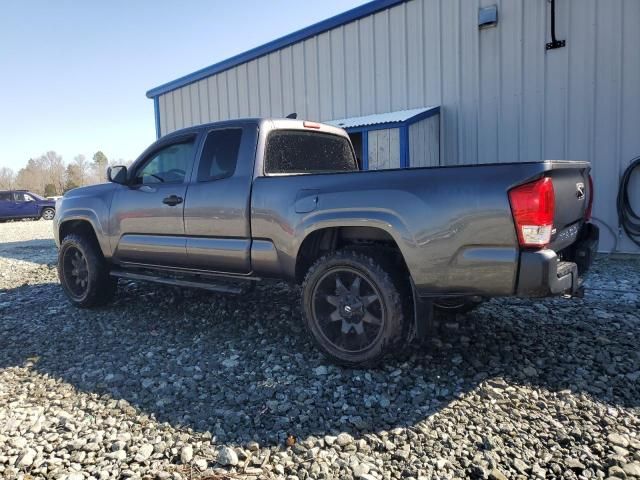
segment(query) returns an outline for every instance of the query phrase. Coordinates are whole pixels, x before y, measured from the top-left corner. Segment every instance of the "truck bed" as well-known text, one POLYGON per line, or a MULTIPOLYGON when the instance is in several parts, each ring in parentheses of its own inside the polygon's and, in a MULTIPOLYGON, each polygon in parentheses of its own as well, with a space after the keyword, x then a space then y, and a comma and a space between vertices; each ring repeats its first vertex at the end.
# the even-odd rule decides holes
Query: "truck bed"
POLYGON ((589 162, 543 161, 538 162, 491 164, 320 174, 277 176, 261 176, 255 179, 252 191, 251 212, 251 228, 256 250, 251 252, 254 272, 264 275, 295 277, 296 260, 303 240, 315 230, 336 227, 371 227, 381 229, 391 237, 401 251, 418 292, 422 296, 436 296, 442 294, 513 295, 517 288, 517 275, 521 250, 519 246, 508 196, 508 190, 546 175, 552 177, 557 203, 551 247, 556 252, 573 242, 583 220, 587 202, 576 199, 576 184, 588 185, 589 162))

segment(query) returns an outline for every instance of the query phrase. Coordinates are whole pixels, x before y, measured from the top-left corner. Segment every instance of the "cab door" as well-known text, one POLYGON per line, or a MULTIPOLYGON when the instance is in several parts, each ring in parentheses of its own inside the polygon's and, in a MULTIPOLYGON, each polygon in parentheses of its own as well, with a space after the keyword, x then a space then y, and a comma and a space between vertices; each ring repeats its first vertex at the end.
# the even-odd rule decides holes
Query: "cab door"
POLYGON ((196 141, 196 136, 192 135, 161 144, 144 158, 133 166, 129 176, 128 185, 120 185, 115 193, 111 208, 112 229, 117 240, 114 250, 114 259, 119 262, 142 264, 152 266, 182 266, 186 260, 186 245, 183 215, 187 186, 193 164, 196 141))
POLYGON ((6 192, 0 192, 0 219, 7 219, 13 217, 14 207, 14 203, 13 196, 12 192, 4 191, 6 192))
POLYGON ((13 192, 14 200, 14 217, 21 218, 35 217, 38 216, 38 207, 37 203, 33 197, 27 193, 23 192, 13 192))
POLYGON ((188 189, 184 212, 185 222, 185 234, 187 238, 187 264, 192 268, 227 273, 246 274, 251 272, 250 252, 251 244, 250 219, 250 201, 257 136, 257 125, 235 123, 228 127, 221 126, 207 132, 197 166, 194 170, 192 180, 188 189))

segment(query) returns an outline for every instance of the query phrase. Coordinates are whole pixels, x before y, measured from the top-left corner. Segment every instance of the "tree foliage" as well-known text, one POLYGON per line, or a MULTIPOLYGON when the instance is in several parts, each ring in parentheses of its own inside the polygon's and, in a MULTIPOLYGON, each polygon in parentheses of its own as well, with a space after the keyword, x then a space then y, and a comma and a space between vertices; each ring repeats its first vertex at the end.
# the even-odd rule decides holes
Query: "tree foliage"
MULTIPOLYGON (((53 151, 49 151, 38 157, 29 159, 24 167, 16 172, 6 167, 0 167, 0 189, 26 189, 45 196, 58 196, 73 188, 102 182, 106 181, 106 170, 109 164, 107 156, 101 151, 96 152, 90 161, 83 155, 77 155, 70 163, 65 163, 60 155, 53 151)), ((119 160, 118 164, 129 164, 130 162, 119 160)))
POLYGON ((106 171, 109 163, 107 158, 105 154, 101 151, 97 151, 93 156, 93 164, 96 174, 100 180, 106 180, 106 171))
POLYGON ((0 167, 0 189, 8 190, 13 188, 16 180, 15 172, 14 174, 13 170, 7 167, 0 167))

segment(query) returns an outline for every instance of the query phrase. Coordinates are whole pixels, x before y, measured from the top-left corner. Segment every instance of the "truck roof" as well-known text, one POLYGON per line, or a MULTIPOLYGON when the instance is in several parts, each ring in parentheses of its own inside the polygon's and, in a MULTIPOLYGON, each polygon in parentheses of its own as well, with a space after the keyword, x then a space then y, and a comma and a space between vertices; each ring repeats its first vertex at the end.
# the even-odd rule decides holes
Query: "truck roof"
POLYGON ((269 129, 295 129, 315 131, 343 136, 347 136, 346 132, 342 129, 328 124, 309 120, 272 117, 259 118, 258 116, 254 118, 245 118, 206 123, 177 130, 166 135, 160 138, 171 138, 192 133, 198 133, 203 130, 220 127, 230 127, 250 124, 254 124, 259 127, 270 122, 269 129))

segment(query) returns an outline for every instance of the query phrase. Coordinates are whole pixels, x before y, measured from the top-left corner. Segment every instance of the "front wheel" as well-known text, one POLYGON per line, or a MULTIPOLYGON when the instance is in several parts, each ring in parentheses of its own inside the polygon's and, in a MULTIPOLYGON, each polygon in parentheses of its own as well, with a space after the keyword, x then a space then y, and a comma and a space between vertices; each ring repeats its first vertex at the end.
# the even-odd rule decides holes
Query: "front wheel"
POLYGON ((53 219, 55 215, 55 210, 52 208, 44 208, 41 213, 41 218, 45 220, 53 220, 53 219))
POLYGON ((388 354, 401 350, 407 340, 410 324, 403 308, 402 295, 406 293, 399 274, 395 276, 391 266, 384 268, 377 257, 351 250, 343 250, 322 257, 311 267, 304 281, 302 299, 305 324, 312 338, 321 351, 337 364, 353 367, 370 367, 376 365, 388 354))
POLYGON ((103 305, 112 299, 116 290, 117 280, 109 275, 109 268, 96 242, 83 236, 72 234, 64 238, 60 247, 58 259, 58 273, 60 282, 67 297, 74 305, 83 308, 88 308, 103 305))

